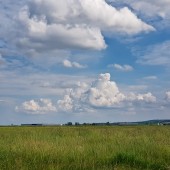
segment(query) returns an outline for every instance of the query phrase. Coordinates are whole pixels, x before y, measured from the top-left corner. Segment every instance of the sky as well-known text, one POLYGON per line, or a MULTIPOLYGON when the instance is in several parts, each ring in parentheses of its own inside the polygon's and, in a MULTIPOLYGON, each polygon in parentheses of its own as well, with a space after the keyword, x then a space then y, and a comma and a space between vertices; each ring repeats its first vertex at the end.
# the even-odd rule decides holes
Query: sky
POLYGON ((18 1, 8 0, 0 0, 0 124, 5 125, 11 124, 32 123, 48 123, 87 122, 91 123, 100 122, 139 121, 157 119, 170 119, 170 28, 170 0, 142 0, 138 1, 134 0, 38 0, 22 0, 18 1))

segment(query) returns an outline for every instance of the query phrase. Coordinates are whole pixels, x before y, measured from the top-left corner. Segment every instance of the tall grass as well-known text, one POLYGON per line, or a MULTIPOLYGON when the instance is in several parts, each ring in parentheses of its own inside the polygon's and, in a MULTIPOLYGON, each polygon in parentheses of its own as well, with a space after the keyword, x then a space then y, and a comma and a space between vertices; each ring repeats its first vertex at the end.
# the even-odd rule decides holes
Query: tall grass
POLYGON ((140 169, 149 170, 166 170, 170 169, 170 127, 160 126, 154 126, 112 127, 97 127, 93 126, 81 127, 70 127, 0 127, 0 170, 74 170, 134 170, 140 169))

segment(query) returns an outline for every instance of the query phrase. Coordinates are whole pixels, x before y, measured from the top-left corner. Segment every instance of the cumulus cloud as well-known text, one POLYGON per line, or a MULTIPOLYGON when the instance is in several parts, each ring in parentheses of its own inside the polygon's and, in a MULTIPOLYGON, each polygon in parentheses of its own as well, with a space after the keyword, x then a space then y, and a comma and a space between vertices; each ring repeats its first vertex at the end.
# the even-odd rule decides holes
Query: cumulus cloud
POLYGON ((65 95, 63 100, 58 100, 58 102, 57 102, 59 110, 68 111, 72 111, 73 107, 73 103, 72 99, 69 95, 65 95))
POLYGON ((115 82, 110 80, 110 76, 110 73, 100 74, 97 80, 96 80, 90 85, 84 84, 80 84, 78 88, 70 89, 68 93, 65 95, 63 100, 59 100, 58 102, 60 110, 67 111, 85 111, 85 110, 90 108, 90 107, 94 109, 101 108, 120 108, 126 106, 127 104, 131 104, 132 105, 136 103, 155 103, 156 101, 156 97, 154 96, 149 92, 145 94, 139 94, 133 93, 125 94, 120 91, 116 83, 115 82))
POLYGON ((50 99, 45 99, 25 101, 21 105, 16 107, 15 111, 23 112, 31 114, 44 114, 50 112, 93 112, 99 109, 115 109, 134 108, 141 105, 142 106, 146 104, 151 104, 156 102, 156 97, 151 94, 150 92, 141 94, 132 92, 125 93, 121 92, 121 91, 115 82, 111 80, 111 77, 109 73, 104 73, 106 74, 100 74, 96 80, 88 83, 79 82, 71 88, 67 88, 67 89, 63 97, 62 99, 62 97, 55 102, 57 104, 53 104, 50 99))
POLYGON ((131 5, 133 9, 134 9, 145 16, 145 18, 152 19, 154 23, 155 26, 161 28, 165 29, 170 27, 170 18, 169 14, 170 8, 170 1, 168 0, 160 0, 162 1, 157 0, 153 0, 147 1, 148 0, 144 0, 140 1, 133 1, 131 5))
POLYGON ((142 14, 143 18, 147 19, 148 20, 152 20, 153 24, 160 28, 160 27, 164 26, 162 27, 166 28, 170 26, 170 20, 169 22, 170 16, 169 17, 170 5, 170 1, 168 0, 149 0, 151 1, 146 0, 142 0, 138 1, 134 0, 107 0, 108 3, 112 3, 114 5, 116 4, 121 6, 121 4, 128 6, 130 6, 134 11, 140 15, 142 14))
POLYGON ((57 105, 57 107, 59 111, 71 112, 75 111, 73 112, 91 112, 92 110, 89 106, 88 102, 87 101, 87 96, 86 94, 89 88, 89 86, 85 83, 78 82, 76 86, 76 87, 69 89, 68 88, 65 96, 64 94, 64 98, 60 100, 58 100, 57 105))
POLYGON ((24 30, 22 34, 17 43, 19 47, 26 48, 33 51, 40 52, 47 50, 51 51, 57 49, 67 49, 78 48, 100 50, 105 49, 107 45, 106 44, 102 32, 106 32, 126 34, 130 35, 137 34, 141 32, 147 32, 155 30, 153 27, 147 24, 137 17, 131 10, 126 7, 122 8, 119 10, 114 7, 109 5, 103 0, 75 0, 71 1, 67 0, 66 1, 44 0, 32 0, 20 10, 19 15, 19 20, 24 30))
POLYGON ((86 65, 82 65, 77 62, 72 62, 66 59, 63 61, 63 66, 66 67, 71 68, 75 68, 82 69, 88 67, 86 65))
POLYGON ((109 65, 108 67, 112 67, 117 70, 119 71, 128 72, 133 71, 133 67, 129 65, 123 65, 115 64, 111 64, 113 65, 109 65))
POLYGON ((148 103, 152 103, 156 102, 156 97, 152 95, 153 94, 149 92, 145 94, 137 94, 131 93, 127 96, 127 100, 131 101, 135 101, 137 102, 140 101, 138 102, 143 101, 148 103))
POLYGON ((143 1, 134 2, 133 5, 136 8, 134 9, 138 9, 138 10, 142 11, 142 9, 145 11, 147 11, 147 15, 156 15, 156 14, 161 16, 164 17, 168 14, 168 10, 170 9, 170 2, 167 0, 160 0, 162 1, 156 0, 155 1, 153 0, 149 1, 145 0, 141 0, 143 1), (154 1, 154 5, 153 3, 154 1))
POLYGON ((41 99, 37 101, 33 100, 23 102, 21 106, 17 106, 15 109, 16 111, 25 112, 31 114, 45 114, 49 112, 53 112, 57 111, 55 105, 54 107, 50 99, 41 99))
POLYGON ((95 81, 92 85, 88 92, 88 96, 89 102, 92 106, 103 107, 108 107, 119 104, 119 103, 125 99, 125 96, 121 93, 120 93, 118 88, 115 82, 110 81, 110 74, 108 73, 104 74, 100 74, 98 80, 95 81))

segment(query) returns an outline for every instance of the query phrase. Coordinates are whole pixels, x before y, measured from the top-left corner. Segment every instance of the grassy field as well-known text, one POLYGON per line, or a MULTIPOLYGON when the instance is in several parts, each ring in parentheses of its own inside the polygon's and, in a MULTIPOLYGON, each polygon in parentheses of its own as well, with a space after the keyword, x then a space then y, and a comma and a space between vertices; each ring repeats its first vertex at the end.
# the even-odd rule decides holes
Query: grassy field
POLYGON ((90 127, 76 127, 73 126, 69 127, 0 127, 0 170, 137 170, 142 169, 147 170, 170 170, 170 126, 142 126, 102 127, 88 126, 90 127))

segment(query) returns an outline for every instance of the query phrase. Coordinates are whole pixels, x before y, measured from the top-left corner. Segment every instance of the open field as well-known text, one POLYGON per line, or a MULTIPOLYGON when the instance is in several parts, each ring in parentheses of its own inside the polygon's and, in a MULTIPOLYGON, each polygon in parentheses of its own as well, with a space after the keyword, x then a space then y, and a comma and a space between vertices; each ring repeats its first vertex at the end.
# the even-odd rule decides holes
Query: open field
POLYGON ((170 170, 170 126, 114 126, 110 127, 108 126, 100 127, 92 126, 82 127, 76 126, 65 127, 0 127, 0 170, 115 170, 136 170, 140 169, 149 170, 170 170))

